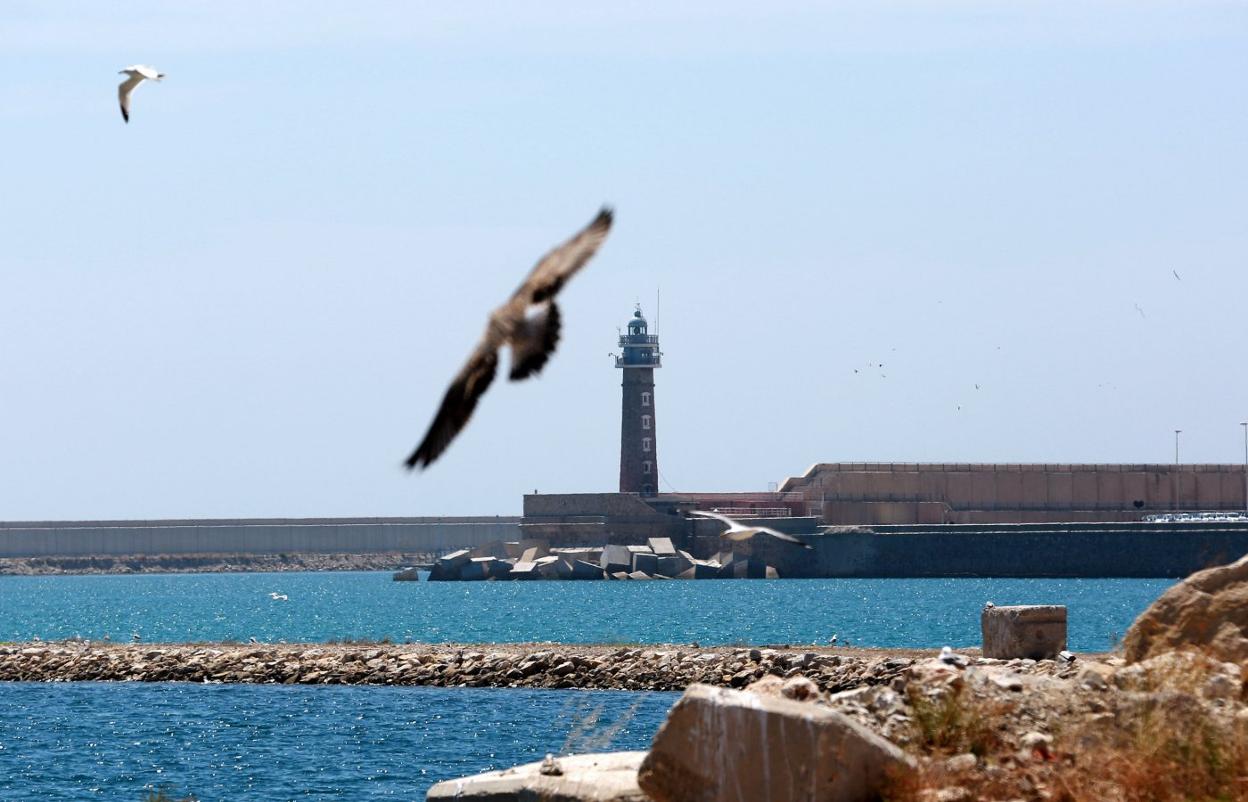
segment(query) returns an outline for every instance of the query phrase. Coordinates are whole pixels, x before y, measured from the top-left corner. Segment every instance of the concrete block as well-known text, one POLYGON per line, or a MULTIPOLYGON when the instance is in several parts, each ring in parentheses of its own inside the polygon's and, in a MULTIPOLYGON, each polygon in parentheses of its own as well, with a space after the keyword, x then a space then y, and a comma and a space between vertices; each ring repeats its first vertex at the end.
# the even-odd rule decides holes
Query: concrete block
POLYGON ((693 566, 691 562, 678 555, 657 556, 657 573, 669 577, 676 577, 693 566))
POLYGON ((985 607, 981 613, 983 656, 987 658, 1000 659, 1029 658, 1034 659, 1051 659, 1067 647, 1067 607, 1058 605, 1034 605, 1030 606, 1003 606, 985 607))
POLYGON ((392 576, 393 581, 419 581, 419 576, 418 569, 414 567, 406 567, 395 572, 392 576))
POLYGON ((818 800, 861 802, 877 799, 895 777, 914 770, 915 762, 896 746, 827 706, 745 691, 692 684, 668 714, 638 772, 639 787, 655 802, 814 802, 818 800))
POLYGON ((609 575, 610 578, 616 580, 626 580, 631 579, 629 572, 619 571, 609 575))
POLYGON ((703 561, 696 561, 693 566, 694 576, 695 579, 714 579, 719 578, 719 566, 703 561))
POLYGON ((488 556, 487 558, 475 558, 460 568, 459 575, 459 579, 463 581, 482 581, 490 577, 490 569, 489 562, 496 559, 488 556))
POLYGON ((535 580, 540 578, 537 563, 533 561, 526 561, 520 560, 515 563, 510 572, 509 578, 519 580, 535 580))
POLYGON ((543 771, 541 762, 438 783, 429 790, 425 798, 431 802, 461 800, 468 802, 514 802, 518 800, 542 800, 546 802, 649 802, 638 786, 637 773, 646 752, 619 752, 563 757, 556 759, 557 772, 543 771))
POLYGON ((599 565, 581 560, 574 560, 572 566, 573 570, 572 579, 579 580, 597 580, 605 578, 603 570, 599 565))
POLYGON ((648 545, 651 551, 660 557, 667 556, 676 556, 676 551, 670 538, 662 537, 648 539, 648 545))
POLYGON ((608 545, 603 550, 599 563, 602 568, 609 573, 624 571, 630 571, 632 566, 632 555, 626 546, 618 545, 608 545))
POLYGON ((431 569, 430 581, 456 581, 460 579, 460 574, 463 567, 469 563, 471 553, 468 549, 453 551, 437 559, 431 569))
POLYGON ((654 553, 634 553, 633 558, 632 570, 654 575, 658 570, 658 562, 659 558, 654 553))
POLYGON ((633 580, 649 580, 653 578, 653 577, 646 573, 639 571, 634 571, 629 574, 629 578, 633 580))

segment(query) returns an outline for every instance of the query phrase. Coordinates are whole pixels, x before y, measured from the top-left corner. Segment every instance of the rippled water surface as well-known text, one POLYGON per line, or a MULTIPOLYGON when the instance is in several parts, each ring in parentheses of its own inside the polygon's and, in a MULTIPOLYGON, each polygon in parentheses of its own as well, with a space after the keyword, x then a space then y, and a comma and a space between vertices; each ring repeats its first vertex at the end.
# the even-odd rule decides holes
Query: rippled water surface
POLYGON ((440 780, 541 759, 546 752, 645 749, 676 695, 613 692, 361 687, 240 686, 181 684, 0 684, 0 800, 140 800, 152 789, 163 787, 176 794, 194 794, 201 800, 422 800, 428 787, 440 780))
POLYGON ((608 582, 458 583, 393 582, 388 573, 321 573, 0 577, 0 640, 57 639, 71 637, 129 639, 136 632, 146 641, 264 640, 317 641, 344 639, 481 642, 553 641, 572 643, 640 643, 765 644, 826 642, 833 634, 856 645, 894 647, 972 646, 980 642, 979 612, 984 602, 1065 604, 1069 609, 1070 648, 1084 651, 1105 650, 1173 580, 1149 579, 871 579, 608 582), (270 599, 273 591, 289 596, 287 602, 270 599))

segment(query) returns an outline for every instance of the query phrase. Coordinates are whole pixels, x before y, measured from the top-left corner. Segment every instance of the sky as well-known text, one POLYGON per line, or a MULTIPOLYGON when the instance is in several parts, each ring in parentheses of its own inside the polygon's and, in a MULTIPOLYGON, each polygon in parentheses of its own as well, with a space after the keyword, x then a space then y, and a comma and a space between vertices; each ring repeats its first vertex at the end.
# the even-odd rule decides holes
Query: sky
POLYGON ((28 2, 0 6, 0 519, 519 514, 523 493, 612 491, 618 486, 620 377, 608 355, 639 300, 665 351, 655 393, 661 491, 762 490, 821 461, 1172 462, 1177 428, 1182 462, 1239 463, 1245 459, 1248 209, 1248 6, 1245 2, 637 2, 133 2, 28 2), (563 343, 538 380, 495 382, 450 450, 423 474, 401 469, 486 321, 542 253, 586 223, 604 202, 616 208, 616 225, 597 258, 562 291, 563 343), (150 63, 169 77, 136 90, 128 126, 117 111, 118 69, 150 63))

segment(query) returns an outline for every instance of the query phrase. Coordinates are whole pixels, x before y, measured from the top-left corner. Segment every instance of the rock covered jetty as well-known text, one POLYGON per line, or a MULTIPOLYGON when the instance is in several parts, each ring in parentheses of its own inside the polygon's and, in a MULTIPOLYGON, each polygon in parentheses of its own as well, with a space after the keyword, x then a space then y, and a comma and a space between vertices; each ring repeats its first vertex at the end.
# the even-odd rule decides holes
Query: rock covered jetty
MULTIPOLYGON (((695 683, 741 688, 768 674, 781 677, 805 676, 826 692, 891 683, 926 652, 849 649, 734 648, 573 646, 549 644, 465 645, 315 644, 104 644, 81 640, 0 645, 0 681, 185 681, 190 682, 559 688, 676 691, 695 683)), ((1035 671, 1054 664, 1044 661, 1033 665, 1035 671)))
MULTIPOLYGON (((645 545, 610 545, 595 547, 550 547, 546 541, 536 540, 490 543, 471 550, 465 549, 442 556, 431 567, 428 581, 547 580, 611 580, 780 578, 776 568, 755 557, 732 550, 717 553, 708 559, 697 559, 688 551, 676 549, 669 538, 650 538, 645 545)), ((418 579, 417 569, 409 568, 395 573, 394 580, 411 581, 418 579)))

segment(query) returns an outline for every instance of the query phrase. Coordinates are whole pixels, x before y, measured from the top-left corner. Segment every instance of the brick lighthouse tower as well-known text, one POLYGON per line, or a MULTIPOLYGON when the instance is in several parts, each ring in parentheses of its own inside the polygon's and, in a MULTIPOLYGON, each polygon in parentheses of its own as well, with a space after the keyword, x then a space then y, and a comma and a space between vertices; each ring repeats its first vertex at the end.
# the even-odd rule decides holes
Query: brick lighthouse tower
POLYGON ((661 367, 661 355, 657 335, 647 334, 647 323, 638 304, 633 317, 629 322, 627 332, 618 338, 623 353, 616 357, 616 368, 622 369, 622 411, 619 491, 649 496, 656 495, 658 484, 657 433, 654 393, 654 369, 661 367))

